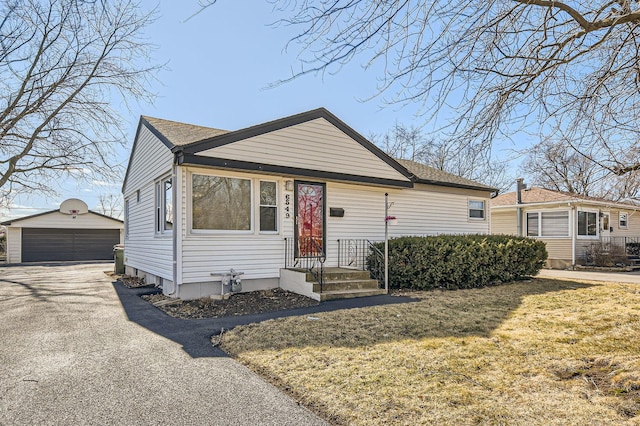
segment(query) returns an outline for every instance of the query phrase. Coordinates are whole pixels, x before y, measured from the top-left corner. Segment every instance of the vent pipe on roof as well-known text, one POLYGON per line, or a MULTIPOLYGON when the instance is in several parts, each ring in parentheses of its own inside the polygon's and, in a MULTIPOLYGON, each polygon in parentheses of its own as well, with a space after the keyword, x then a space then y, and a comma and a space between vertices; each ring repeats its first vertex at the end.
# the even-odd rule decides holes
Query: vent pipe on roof
POLYGON ((524 182, 524 178, 519 178, 515 181, 517 182, 516 195, 516 204, 518 205, 517 210, 517 236, 523 236, 523 225, 522 208, 518 206, 522 204, 522 191, 528 187, 524 182))
POLYGON ((522 191, 526 189, 527 189, 527 185, 524 183, 524 179, 523 178, 519 178, 515 181, 517 182, 516 197, 516 204, 522 204, 522 191))

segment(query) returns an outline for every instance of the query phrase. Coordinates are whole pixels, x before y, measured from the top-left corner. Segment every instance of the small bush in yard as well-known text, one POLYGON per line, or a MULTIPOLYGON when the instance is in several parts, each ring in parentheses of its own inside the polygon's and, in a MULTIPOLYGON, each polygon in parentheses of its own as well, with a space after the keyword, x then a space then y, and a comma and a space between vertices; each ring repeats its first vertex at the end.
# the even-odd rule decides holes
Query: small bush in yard
MULTIPOLYGON (((391 239, 389 243, 389 283, 392 288, 409 288, 425 290, 438 288, 457 289, 481 287, 496 283, 517 280, 537 274, 548 257, 544 242, 527 238, 498 235, 470 235, 464 236, 450 235, 423 237, 403 237, 391 239)), ((368 259, 369 268, 385 266, 377 266, 373 254, 368 259)), ((383 251, 384 243, 376 243, 377 248, 383 251)))

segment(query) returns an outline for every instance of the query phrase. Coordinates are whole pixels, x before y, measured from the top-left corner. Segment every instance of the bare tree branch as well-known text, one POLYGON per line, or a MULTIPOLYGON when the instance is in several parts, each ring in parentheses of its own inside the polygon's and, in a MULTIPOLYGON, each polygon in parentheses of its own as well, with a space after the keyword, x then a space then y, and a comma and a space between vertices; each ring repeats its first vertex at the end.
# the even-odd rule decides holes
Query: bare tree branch
POLYGON ((142 30, 154 20, 154 12, 142 13, 139 3, 129 0, 104 1, 100 0, 30 0, 18 1, 0 0, 0 199, 6 199, 20 192, 44 191, 55 192, 56 180, 64 176, 118 179, 122 171, 119 165, 114 163, 114 147, 124 141, 124 121, 112 107, 111 95, 143 102, 154 98, 147 88, 150 80, 162 66, 145 64, 140 58, 148 58, 153 47, 142 37, 142 30))
MULTIPOLYGON (((462 0, 409 1, 405 0, 366 1, 361 0, 272 0, 273 5, 288 17, 279 23, 296 27, 299 31, 289 44, 299 46, 301 69, 277 83, 286 82, 306 74, 337 72, 356 57, 367 68, 379 63, 384 66, 377 92, 387 103, 420 105, 425 121, 436 124, 437 132, 462 145, 489 151, 496 137, 509 138, 524 128, 538 132, 535 140, 569 140, 575 148, 610 171, 621 174, 635 171, 640 165, 638 117, 640 113, 640 3, 636 0, 597 1, 575 0, 492 0, 473 2, 462 0)), ((200 10, 216 5, 216 0, 200 0, 200 10)))

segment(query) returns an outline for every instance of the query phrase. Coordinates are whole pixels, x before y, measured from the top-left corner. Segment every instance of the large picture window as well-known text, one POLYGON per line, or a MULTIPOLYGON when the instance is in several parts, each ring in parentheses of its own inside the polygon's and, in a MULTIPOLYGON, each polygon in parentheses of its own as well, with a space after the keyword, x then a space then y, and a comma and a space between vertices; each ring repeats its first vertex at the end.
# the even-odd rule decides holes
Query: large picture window
POLYGON ((192 174, 192 230, 212 230, 245 231, 251 230, 252 193, 251 188, 251 180, 247 179, 192 174))
POLYGON ((569 211, 543 211, 541 212, 528 212, 526 216, 527 236, 548 237, 565 237, 569 236, 569 211))
POLYGON ((578 211, 578 236, 597 236, 597 228, 598 230, 597 217, 598 217, 597 212, 583 211, 578 211))

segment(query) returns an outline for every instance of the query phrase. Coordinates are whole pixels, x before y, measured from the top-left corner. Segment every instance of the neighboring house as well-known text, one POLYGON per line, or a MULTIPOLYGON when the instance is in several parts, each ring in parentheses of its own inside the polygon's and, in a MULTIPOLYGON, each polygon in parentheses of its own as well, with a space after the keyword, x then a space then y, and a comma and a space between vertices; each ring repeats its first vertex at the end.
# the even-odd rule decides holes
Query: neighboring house
POLYGON ((123 186, 125 205, 125 264, 127 274, 143 277, 150 283, 161 285, 165 294, 186 299, 221 293, 222 275, 233 269, 242 272, 242 291, 291 286, 281 280, 281 271, 286 267, 310 265, 305 259, 323 258, 325 268, 349 265, 366 250, 366 241, 382 241, 385 235, 385 193, 388 193, 389 215, 397 218, 398 225, 388 227, 391 236, 449 233, 489 233, 488 204, 493 188, 409 161, 394 160, 325 109, 321 108, 233 132, 141 116, 123 186))
POLYGON ((616 244, 625 247, 629 241, 637 242, 640 232, 640 206, 628 203, 614 202, 597 198, 533 187, 521 191, 521 202, 517 203, 517 192, 504 193, 491 200, 491 233, 528 236, 544 241, 549 255, 547 265, 552 268, 566 268, 585 262, 586 249, 594 243, 601 242, 616 244), (520 214, 521 220, 519 229, 517 220, 520 214))
POLYGON ((56 261, 78 261, 113 260, 113 246, 123 241, 124 231, 123 221, 88 210, 87 206, 83 201, 76 199, 69 199, 62 202, 59 209, 3 222, 7 229, 6 252, 6 262, 11 263, 56 261))

